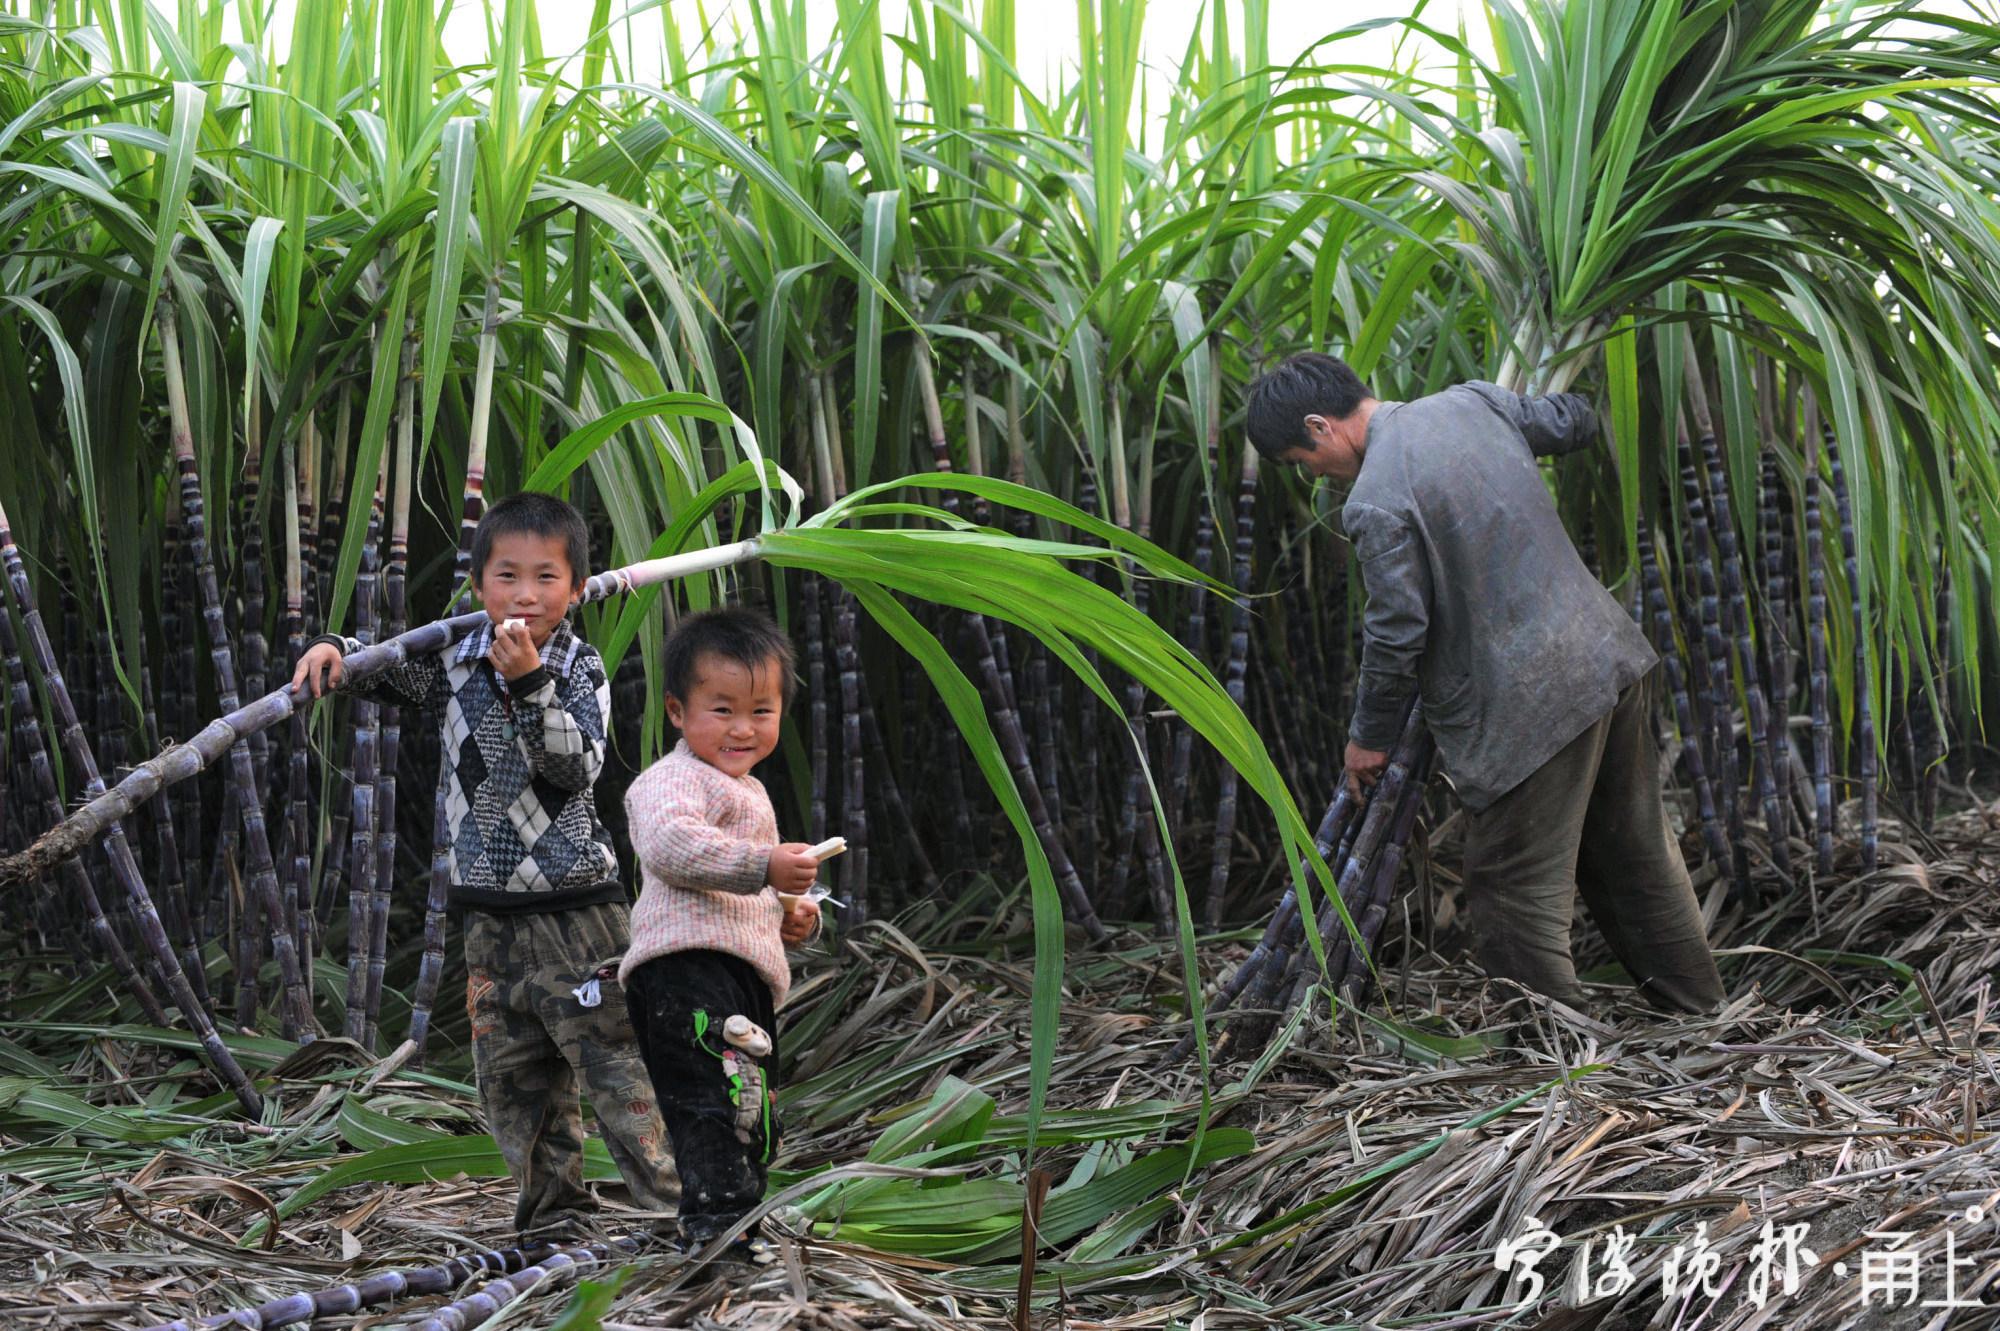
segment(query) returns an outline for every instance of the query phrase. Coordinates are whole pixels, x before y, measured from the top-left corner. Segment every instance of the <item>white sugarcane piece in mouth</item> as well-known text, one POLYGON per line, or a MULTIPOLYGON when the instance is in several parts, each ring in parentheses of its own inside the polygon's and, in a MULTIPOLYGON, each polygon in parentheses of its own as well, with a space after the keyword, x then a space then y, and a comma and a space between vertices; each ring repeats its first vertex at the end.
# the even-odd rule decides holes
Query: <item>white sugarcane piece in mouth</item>
POLYGON ((524 619, 516 617, 510 617, 503 620, 501 626, 501 630, 525 629, 526 623, 524 619))

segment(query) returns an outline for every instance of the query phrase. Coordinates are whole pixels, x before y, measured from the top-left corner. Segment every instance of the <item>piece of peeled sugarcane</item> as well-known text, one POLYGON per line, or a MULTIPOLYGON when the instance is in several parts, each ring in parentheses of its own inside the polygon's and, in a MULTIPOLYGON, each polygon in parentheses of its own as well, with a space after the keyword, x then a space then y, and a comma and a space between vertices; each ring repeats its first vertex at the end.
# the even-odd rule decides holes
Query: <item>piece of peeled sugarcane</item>
MULTIPOLYGON (((829 890, 822 885, 816 883, 808 892, 801 894, 779 893, 780 904, 788 911, 795 909, 803 902, 809 901, 816 904, 822 901, 833 900, 835 905, 844 905, 839 901, 833 899, 829 890)), ((834 836, 807 849, 805 853, 817 862, 823 862, 844 852, 848 846, 844 836, 834 836)))

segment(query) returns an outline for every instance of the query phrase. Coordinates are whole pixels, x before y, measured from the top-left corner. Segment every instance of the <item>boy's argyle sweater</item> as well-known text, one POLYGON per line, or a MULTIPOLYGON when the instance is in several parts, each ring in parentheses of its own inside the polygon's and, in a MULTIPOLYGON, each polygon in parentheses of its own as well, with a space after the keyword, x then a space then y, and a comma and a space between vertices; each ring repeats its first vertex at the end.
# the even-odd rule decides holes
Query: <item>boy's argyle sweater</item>
MULTIPOLYGON (((541 666, 509 684, 486 659, 495 631, 490 622, 442 653, 414 657, 354 690, 357 696, 431 709, 441 718, 441 785, 450 835, 450 901, 488 911, 554 910, 628 899, 618 878, 613 844, 595 809, 592 788, 604 764, 610 689, 600 655, 562 622, 540 649, 541 666)), ((334 642, 349 655, 363 646, 358 640, 327 635, 314 641, 334 642)))

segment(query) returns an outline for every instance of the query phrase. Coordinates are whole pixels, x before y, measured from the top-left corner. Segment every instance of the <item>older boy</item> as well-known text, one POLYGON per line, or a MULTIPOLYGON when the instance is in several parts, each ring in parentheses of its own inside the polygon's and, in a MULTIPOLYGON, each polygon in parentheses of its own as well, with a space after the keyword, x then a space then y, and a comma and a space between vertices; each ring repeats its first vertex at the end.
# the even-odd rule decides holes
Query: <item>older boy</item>
MULTIPOLYGON (((590 983, 602 965, 622 955, 629 941, 628 897, 592 793, 604 761, 609 690, 600 656, 570 629, 567 611, 581 599, 589 542, 580 514, 559 499, 531 492, 493 504, 474 531, 471 575, 491 622, 445 653, 413 659, 356 690, 358 694, 435 710, 442 730, 441 773, 451 837, 450 901, 464 911, 464 942, 476 1080, 487 1122, 520 1193, 514 1220, 521 1239, 558 1241, 592 1233, 596 1199, 583 1187, 579 1084, 588 1093, 613 1159, 640 1207, 670 1210, 678 1191, 664 1128, 617 984, 590 983)), ((362 644, 328 635, 315 640, 299 663, 293 685, 319 694, 342 677, 341 656, 362 644)))

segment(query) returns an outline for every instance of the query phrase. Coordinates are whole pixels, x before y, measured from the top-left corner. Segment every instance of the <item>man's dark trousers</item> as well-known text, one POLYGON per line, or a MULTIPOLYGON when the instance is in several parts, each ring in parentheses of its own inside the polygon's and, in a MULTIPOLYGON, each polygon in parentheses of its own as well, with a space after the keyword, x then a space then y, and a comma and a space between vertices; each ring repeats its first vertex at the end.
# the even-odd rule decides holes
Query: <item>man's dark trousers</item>
POLYGON ((1651 715, 1660 672, 1657 668, 1624 690, 1615 707, 1494 803, 1468 818, 1466 895, 1486 970, 1577 1007, 1586 1002, 1569 949, 1576 892, 1645 998, 1657 1007, 1688 1012, 1710 1011, 1725 998, 1692 884, 1665 817, 1651 715))

